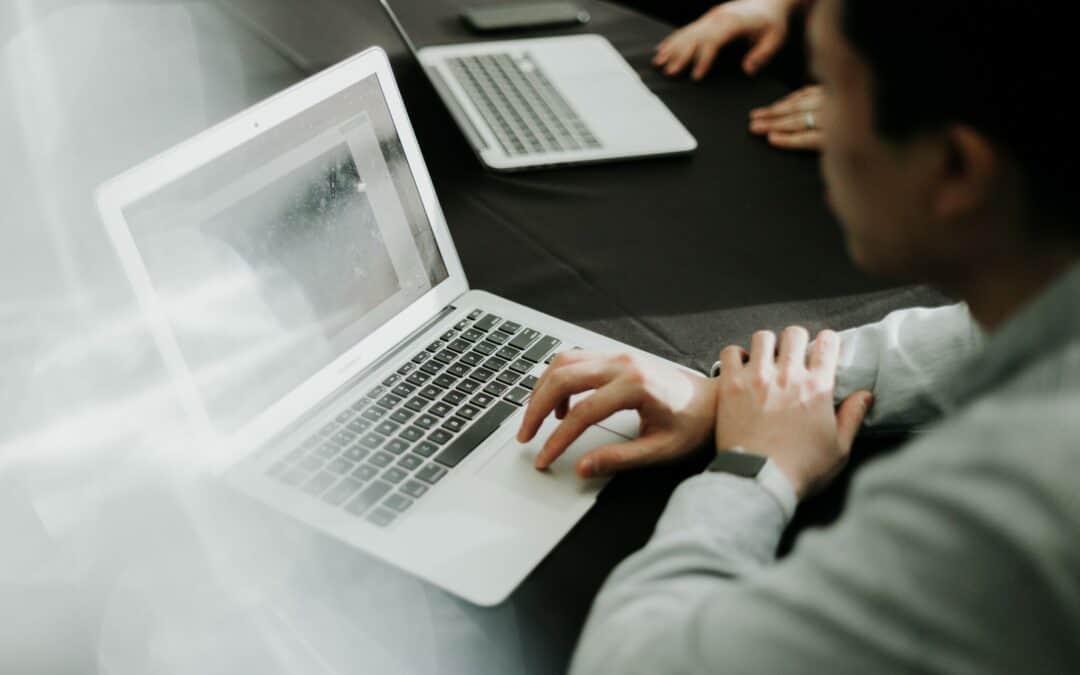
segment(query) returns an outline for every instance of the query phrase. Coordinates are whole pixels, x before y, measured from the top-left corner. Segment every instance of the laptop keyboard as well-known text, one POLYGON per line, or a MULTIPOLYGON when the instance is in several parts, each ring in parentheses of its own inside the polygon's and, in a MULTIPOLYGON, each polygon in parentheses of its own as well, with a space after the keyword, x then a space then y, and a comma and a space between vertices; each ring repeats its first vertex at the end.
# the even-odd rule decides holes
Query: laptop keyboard
POLYGON ((504 152, 512 156, 601 148, 601 144, 528 53, 513 57, 507 53, 487 54, 446 59, 450 70, 497 138, 504 152))
POLYGON ((383 527, 398 519, 496 430, 502 422, 525 404, 538 378, 530 373, 540 363, 550 363, 560 340, 481 310, 475 310, 425 348, 419 350, 379 384, 345 408, 338 415, 267 471, 269 475, 318 499, 383 527))

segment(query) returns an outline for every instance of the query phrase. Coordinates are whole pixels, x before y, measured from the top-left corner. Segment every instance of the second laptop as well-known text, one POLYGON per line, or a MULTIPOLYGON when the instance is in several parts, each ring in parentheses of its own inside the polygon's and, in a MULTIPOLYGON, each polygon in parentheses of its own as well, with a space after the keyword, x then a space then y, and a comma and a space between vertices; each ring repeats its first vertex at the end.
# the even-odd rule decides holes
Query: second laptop
POLYGON ((387 0, 381 2, 482 162, 491 169, 505 171, 693 152, 697 141, 605 38, 592 34, 447 45, 416 48, 387 0))

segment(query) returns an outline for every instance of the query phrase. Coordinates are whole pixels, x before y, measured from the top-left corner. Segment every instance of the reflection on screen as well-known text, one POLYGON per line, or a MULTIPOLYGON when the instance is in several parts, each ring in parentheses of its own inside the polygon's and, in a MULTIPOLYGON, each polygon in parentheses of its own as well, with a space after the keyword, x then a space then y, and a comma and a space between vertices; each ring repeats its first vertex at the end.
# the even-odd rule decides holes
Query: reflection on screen
POLYGON ((125 213, 178 345, 214 424, 224 433, 237 428, 306 380, 443 280, 448 275, 374 75, 135 204, 125 213))

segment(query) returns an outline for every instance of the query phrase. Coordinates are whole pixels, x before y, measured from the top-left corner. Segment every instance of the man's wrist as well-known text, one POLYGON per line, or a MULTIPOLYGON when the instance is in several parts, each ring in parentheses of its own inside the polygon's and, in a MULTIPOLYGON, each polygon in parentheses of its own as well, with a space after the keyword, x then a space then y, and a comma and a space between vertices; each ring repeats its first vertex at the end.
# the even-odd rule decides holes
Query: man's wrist
POLYGON ((793 517, 799 502, 799 495, 789 476, 770 458, 758 477, 758 481, 777 502, 788 521, 793 517))

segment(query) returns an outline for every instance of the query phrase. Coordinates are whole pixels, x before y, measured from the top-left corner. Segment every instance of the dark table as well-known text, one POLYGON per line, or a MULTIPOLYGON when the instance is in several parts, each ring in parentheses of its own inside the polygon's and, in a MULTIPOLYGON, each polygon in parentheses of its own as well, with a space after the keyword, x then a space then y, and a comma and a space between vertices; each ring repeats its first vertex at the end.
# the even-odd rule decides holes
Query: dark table
MULTIPOLYGON (((396 74, 471 285, 491 291, 697 368, 706 367, 723 343, 745 340, 756 327, 781 327, 789 321, 842 328, 879 317, 888 309, 921 301, 941 302, 935 294, 892 288, 859 272, 848 259, 839 227, 825 207, 815 154, 776 151, 747 132, 748 110, 781 96, 787 89, 776 78, 747 79, 735 68, 740 54, 729 52, 703 84, 663 77, 649 65, 653 46, 671 30, 670 26, 610 3, 588 2, 592 23, 572 31, 604 34, 699 140, 699 150, 690 156, 499 175, 482 168, 376 1, 312 0, 312 14, 327 16, 327 24, 317 31, 307 9, 279 0, 276 15, 261 2, 257 24, 311 69, 377 43, 390 53, 396 74)), ((462 6, 484 4, 476 0, 395 0, 394 7, 418 46, 475 40, 456 16, 462 6)), ((255 0, 227 0, 240 13, 255 0)))

